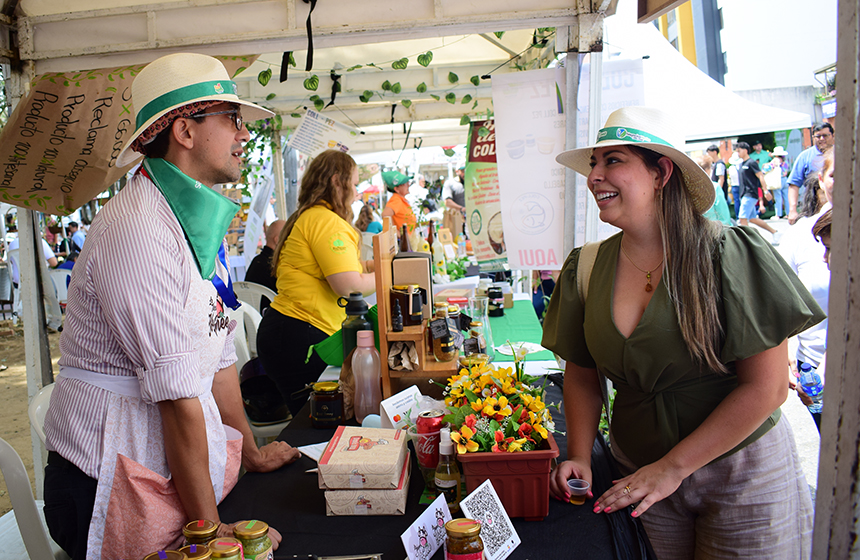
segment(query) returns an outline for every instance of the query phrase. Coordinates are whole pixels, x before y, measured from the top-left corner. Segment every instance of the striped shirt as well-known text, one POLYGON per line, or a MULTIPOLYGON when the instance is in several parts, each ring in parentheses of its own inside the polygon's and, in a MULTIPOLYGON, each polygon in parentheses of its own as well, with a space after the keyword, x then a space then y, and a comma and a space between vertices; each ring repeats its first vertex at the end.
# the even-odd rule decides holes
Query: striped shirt
MULTIPOLYGON (((138 376, 142 400, 146 404, 200 396, 205 389, 201 388, 197 347, 184 318, 191 280, 200 277, 182 229, 165 199, 149 179, 138 173, 97 215, 89 230, 86 243, 72 271, 64 329, 60 339, 60 365, 115 376, 138 376)), ((45 425, 47 448, 60 454, 96 480, 102 460, 103 439, 110 392, 76 379, 61 378, 53 394, 45 425)), ((232 332, 227 338, 217 370, 236 362, 232 332)), ((209 306, 199 309, 205 318, 209 316, 209 306)))

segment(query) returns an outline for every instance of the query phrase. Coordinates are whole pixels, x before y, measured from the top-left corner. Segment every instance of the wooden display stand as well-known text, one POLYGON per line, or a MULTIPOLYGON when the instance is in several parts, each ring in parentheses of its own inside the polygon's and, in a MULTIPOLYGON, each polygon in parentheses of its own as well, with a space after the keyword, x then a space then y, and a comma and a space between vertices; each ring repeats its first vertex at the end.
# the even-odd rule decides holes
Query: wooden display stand
MULTIPOLYGON (((428 355, 425 340, 425 324, 417 326, 404 326, 403 332, 391 332, 390 289, 392 285, 392 260, 397 251, 397 240, 396 229, 392 227, 390 218, 383 219, 383 231, 373 237, 373 251, 376 286, 383 397, 387 398, 411 385, 420 384, 421 393, 438 398, 441 394, 441 388, 427 382, 434 379, 445 385, 447 378, 457 373, 458 363, 456 359, 450 362, 437 362, 431 351, 428 355), (417 349, 419 362, 417 371, 391 371, 388 366, 388 354, 391 343, 398 341, 413 341, 417 349)), ((432 294, 428 294, 429 302, 432 306, 432 294)))

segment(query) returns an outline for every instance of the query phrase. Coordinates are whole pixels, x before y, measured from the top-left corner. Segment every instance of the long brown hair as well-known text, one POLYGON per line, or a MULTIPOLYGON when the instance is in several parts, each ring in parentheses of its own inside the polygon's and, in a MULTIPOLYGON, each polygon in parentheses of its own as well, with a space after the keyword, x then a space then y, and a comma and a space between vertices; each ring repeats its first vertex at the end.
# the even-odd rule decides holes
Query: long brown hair
MULTIPOLYGON (((720 286, 713 262, 713 255, 722 230, 721 224, 707 219, 696 211, 679 167, 674 164, 672 173, 660 193, 658 214, 664 254, 663 279, 677 315, 682 336, 693 358, 696 362, 714 372, 727 373, 728 369, 719 358, 722 330, 719 315, 720 286)), ((650 150, 629 145, 632 152, 638 155, 649 169, 654 170, 663 178, 662 169, 658 163, 662 155, 650 150)))
POLYGON ((365 232, 370 223, 374 221, 374 218, 372 210, 369 204, 365 203, 360 210, 357 219, 356 217, 355 228, 362 232, 365 232))
POLYGON ((300 191, 298 197, 298 208, 288 219, 278 240, 277 251, 272 260, 272 273, 276 276, 281 253, 295 223, 304 211, 319 204, 328 203, 333 212, 351 224, 353 220, 352 204, 355 195, 351 181, 356 164, 351 156, 336 150, 327 150, 320 154, 311 162, 302 178, 300 191))

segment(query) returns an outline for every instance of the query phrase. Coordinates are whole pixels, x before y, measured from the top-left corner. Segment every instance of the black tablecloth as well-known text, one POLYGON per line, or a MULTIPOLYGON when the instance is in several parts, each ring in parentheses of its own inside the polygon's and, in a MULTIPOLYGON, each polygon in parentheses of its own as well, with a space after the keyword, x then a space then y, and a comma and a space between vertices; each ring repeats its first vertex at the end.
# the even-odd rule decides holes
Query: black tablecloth
MULTIPOLYGON (((406 514, 402 516, 326 516, 324 492, 318 488, 317 474, 304 472, 316 466, 315 462, 303 456, 297 462, 272 473, 246 473, 219 507, 222 520, 231 522, 246 519, 261 519, 278 529, 285 537, 275 555, 276 559, 292 558, 294 554, 306 558, 308 554, 339 555, 383 553, 386 560, 402 559, 406 557, 400 536, 427 506, 417 503, 423 488, 423 480, 417 468, 413 468, 408 497, 406 514)), ((523 543, 508 558, 539 560, 578 558, 594 560, 621 558, 646 558, 636 535, 637 525, 624 512, 612 514, 617 518, 610 520, 609 515, 592 513, 593 499, 581 507, 550 499, 549 515, 542 521, 512 520, 523 543)), ((319 443, 330 439, 335 430, 319 430, 311 427, 307 404, 278 438, 296 446, 319 443)), ((595 496, 599 496, 612 477, 605 457, 606 447, 596 440, 593 460, 595 496)), ((548 402, 561 402, 561 390, 550 384, 547 398, 548 402)), ((558 429, 565 429, 563 412, 552 410, 558 429)), ((566 456, 566 439, 556 434, 561 459, 566 456)), ((434 558, 442 558, 441 550, 434 558)))

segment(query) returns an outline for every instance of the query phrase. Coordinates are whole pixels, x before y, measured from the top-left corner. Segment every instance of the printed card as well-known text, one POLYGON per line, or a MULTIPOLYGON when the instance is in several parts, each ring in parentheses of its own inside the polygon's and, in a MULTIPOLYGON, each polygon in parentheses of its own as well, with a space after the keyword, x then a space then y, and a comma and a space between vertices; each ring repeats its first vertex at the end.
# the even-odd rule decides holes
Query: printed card
POLYGON ((407 413, 411 411, 411 416, 414 421, 417 417, 417 402, 422 396, 418 388, 414 385, 382 401, 380 406, 382 427, 401 429, 406 426, 406 421, 407 413))
POLYGON ((432 557, 445 541, 446 535, 445 524, 452 519, 448 506, 443 495, 439 495, 436 499, 418 518, 401 537, 409 560, 427 560, 432 557))
POLYGON ((460 505, 465 517, 479 521, 482 526, 480 535, 484 545, 484 555, 487 560, 502 560, 508 557, 521 541, 490 480, 487 480, 461 501, 460 505))

